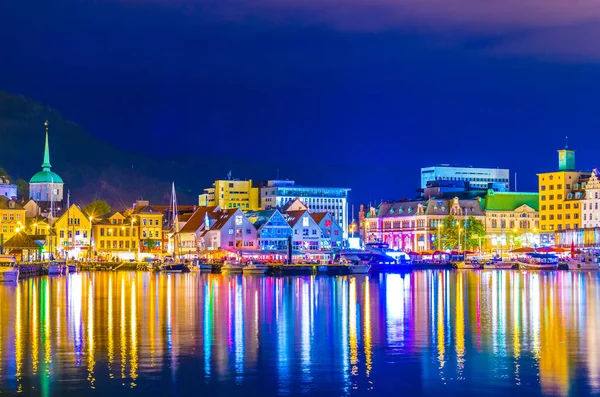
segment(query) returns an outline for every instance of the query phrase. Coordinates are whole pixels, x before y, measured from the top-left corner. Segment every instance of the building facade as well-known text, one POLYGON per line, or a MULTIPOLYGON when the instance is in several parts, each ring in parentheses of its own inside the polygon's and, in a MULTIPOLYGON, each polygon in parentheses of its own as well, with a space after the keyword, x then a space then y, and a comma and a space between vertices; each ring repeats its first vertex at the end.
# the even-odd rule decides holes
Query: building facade
POLYGON ((151 206, 148 201, 142 200, 138 200, 135 205, 133 210, 130 215, 133 219, 134 228, 137 224, 139 240, 139 252, 145 256, 152 255, 160 255, 163 251, 163 213, 151 206))
POLYGON ((501 246, 508 247, 536 246, 540 244, 539 237, 539 194, 526 192, 496 192, 490 189, 484 200, 486 239, 486 248, 497 248, 501 246))
POLYGON ((320 250, 321 246, 321 230, 319 226, 315 221, 307 210, 301 210, 299 211, 289 211, 284 214, 288 223, 292 229, 292 249, 299 251, 311 251, 315 252, 320 250))
POLYGON ((267 251, 286 251, 288 244, 288 239, 292 234, 292 229, 282 214, 277 210, 264 210, 245 214, 257 230, 257 243, 260 250, 267 251))
POLYGON ((577 229, 582 226, 581 211, 583 199, 585 195, 585 184, 590 176, 590 172, 575 171, 575 155, 574 151, 566 148, 558 151, 559 157, 559 166, 558 171, 538 174, 539 196, 539 204, 541 243, 553 243, 555 231, 577 229))
POLYGON ((43 204, 44 210, 50 209, 50 204, 52 201, 56 207, 63 201, 63 193, 64 183, 61 177, 55 173, 51 171, 50 157, 48 135, 48 122, 45 122, 46 134, 44 154, 44 160, 42 166, 42 170, 34 175, 29 182, 30 198, 36 201, 39 206, 43 204))
POLYGON ((582 226, 584 229, 593 228, 600 228, 600 181, 598 175, 598 169, 594 169, 592 172, 590 177, 586 184, 584 198, 582 201, 582 226))
POLYGON ((376 208, 371 208, 365 213, 359 215, 363 223, 362 232, 366 243, 387 243, 391 249, 419 252, 436 249, 438 244, 436 240, 439 233, 444 233, 440 229, 444 218, 451 215, 459 222, 463 222, 471 216, 480 221, 485 223, 485 215, 481 198, 460 200, 456 197, 452 199, 436 199, 382 203, 376 208))
POLYGON ((0 176, 0 196, 3 196, 10 199, 16 199, 17 197, 17 193, 18 189, 16 184, 11 184, 9 179, 5 176, 0 176))
POLYGON ((215 207, 217 206, 223 209, 234 208, 238 208, 244 211, 256 211, 260 209, 259 194, 259 188, 253 187, 252 180, 243 181, 237 180, 217 180, 211 188, 204 189, 204 194, 199 196, 199 206, 208 207, 210 206, 215 207))
POLYGON ((289 202, 299 199, 308 207, 309 211, 316 212, 330 212, 338 224, 342 227, 344 240, 348 237, 348 199, 350 188, 309 187, 296 185, 294 181, 284 180, 270 180, 261 188, 260 195, 261 205, 263 209, 283 209, 289 202))
POLYGON ((443 164, 441 165, 421 168, 421 189, 425 189, 430 181, 443 181, 468 182, 471 187, 481 190, 485 190, 489 188, 498 191, 510 191, 510 173, 508 169, 463 167, 443 164))
POLYGON ((133 223, 131 217, 127 217, 120 212, 114 212, 98 219, 93 220, 92 233, 92 246, 95 256, 105 257, 105 258, 136 259, 139 246, 138 225, 133 223))
POLYGON ((21 230, 24 230, 25 224, 25 218, 26 210, 21 207, 16 201, 17 200, 10 199, 4 196, 0 196, 0 247, 8 240, 21 230))
POLYGON ((68 258, 83 259, 91 257, 90 246, 91 220, 77 205, 73 204, 67 208, 59 218, 55 221, 53 225, 57 238, 56 250, 61 257, 68 258))
POLYGON ((321 230, 321 234, 320 249, 325 250, 330 250, 334 249, 339 250, 343 247, 343 230, 333 217, 330 212, 322 212, 318 213, 311 213, 311 216, 321 230))
POLYGON ((215 216, 216 220, 201 235, 203 239, 203 249, 211 251, 221 250, 228 251, 233 254, 248 250, 255 250, 258 248, 257 243, 257 234, 254 226, 239 208, 233 209, 225 209, 219 210, 218 214, 215 216))

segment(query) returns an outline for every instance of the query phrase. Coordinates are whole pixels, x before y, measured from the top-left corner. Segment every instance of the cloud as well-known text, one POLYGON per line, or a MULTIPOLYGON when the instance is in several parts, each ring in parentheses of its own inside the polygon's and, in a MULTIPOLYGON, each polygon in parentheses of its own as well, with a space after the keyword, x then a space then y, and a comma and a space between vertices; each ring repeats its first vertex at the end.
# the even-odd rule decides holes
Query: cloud
POLYGON ((448 36, 470 38, 474 36, 500 39, 497 47, 490 52, 497 55, 527 55, 560 59, 564 56, 568 60, 600 60, 600 46, 597 39, 600 28, 600 0, 369 0, 167 0, 112 0, 134 6, 153 5, 185 9, 188 15, 200 15, 203 19, 222 20, 242 20, 249 18, 280 24, 292 21, 309 25, 323 25, 340 31, 375 32, 400 29, 436 35, 441 37, 448 36))

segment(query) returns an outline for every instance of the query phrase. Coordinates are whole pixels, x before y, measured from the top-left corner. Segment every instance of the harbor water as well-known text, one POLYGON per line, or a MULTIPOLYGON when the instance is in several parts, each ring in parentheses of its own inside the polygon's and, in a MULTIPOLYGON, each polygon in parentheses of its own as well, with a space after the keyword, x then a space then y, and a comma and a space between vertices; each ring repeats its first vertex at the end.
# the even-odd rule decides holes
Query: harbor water
POLYGON ((169 275, 145 272, 83 272, 64 276, 31 278, 14 285, 0 285, 0 395, 204 395, 217 396, 366 395, 477 395, 506 396, 517 392, 532 395, 591 395, 600 393, 600 274, 596 272, 550 272, 446 270, 417 270, 409 273, 350 276, 252 276, 190 273, 169 275))

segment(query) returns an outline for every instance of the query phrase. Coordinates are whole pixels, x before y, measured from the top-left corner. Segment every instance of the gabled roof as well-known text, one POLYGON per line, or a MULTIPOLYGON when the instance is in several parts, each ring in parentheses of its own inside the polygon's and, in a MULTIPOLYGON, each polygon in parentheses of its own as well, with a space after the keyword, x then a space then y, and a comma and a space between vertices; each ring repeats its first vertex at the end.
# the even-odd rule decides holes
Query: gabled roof
POLYGON ((302 218, 304 214, 308 212, 307 210, 302 210, 298 211, 289 211, 285 212, 286 217, 287 215, 287 220, 288 224, 292 227, 294 227, 298 221, 302 218))
POLYGON ((291 207, 295 205, 299 205, 303 210, 307 210, 308 208, 299 198, 295 198, 297 199, 292 200, 285 204, 283 208, 282 209, 283 212, 288 212, 291 207))
POLYGON ((15 200, 11 200, 8 198, 4 196, 0 195, 0 209, 7 209, 20 210, 24 208, 15 200), (11 203, 15 204, 14 205, 14 208, 9 208, 11 207, 11 203))
POLYGON ((15 235, 5 242, 3 248, 8 249, 25 249, 29 250, 34 249, 39 249, 40 245, 38 244, 30 237, 26 233, 20 232, 15 234, 15 235))
POLYGON ((323 219, 330 213, 327 212, 317 212, 313 213, 310 213, 310 215, 317 224, 320 224, 323 219))
POLYGON ((205 220, 205 217, 208 213, 208 217, 216 221, 219 217, 219 212, 216 207, 212 207, 200 207, 190 216, 185 225, 181 228, 180 233, 195 233, 203 225, 205 220))
POLYGON ((224 209, 219 211, 218 213, 218 217, 213 225, 210 226, 210 230, 219 230, 223 228, 223 227, 239 209, 235 208, 231 208, 233 209, 224 209))
POLYGON ((258 229, 268 222, 277 210, 260 210, 262 211, 246 212, 246 216, 250 222, 254 225, 256 229, 258 229))

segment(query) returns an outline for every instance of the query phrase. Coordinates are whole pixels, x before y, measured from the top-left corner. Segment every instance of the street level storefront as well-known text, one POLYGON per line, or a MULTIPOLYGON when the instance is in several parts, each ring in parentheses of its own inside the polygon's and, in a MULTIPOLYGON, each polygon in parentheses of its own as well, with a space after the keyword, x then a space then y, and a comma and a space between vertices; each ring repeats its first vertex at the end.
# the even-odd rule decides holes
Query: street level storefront
POLYGON ((556 231, 554 234, 554 245, 558 247, 564 247, 568 248, 573 245, 577 248, 591 248, 600 247, 600 227, 595 228, 585 228, 556 231))

